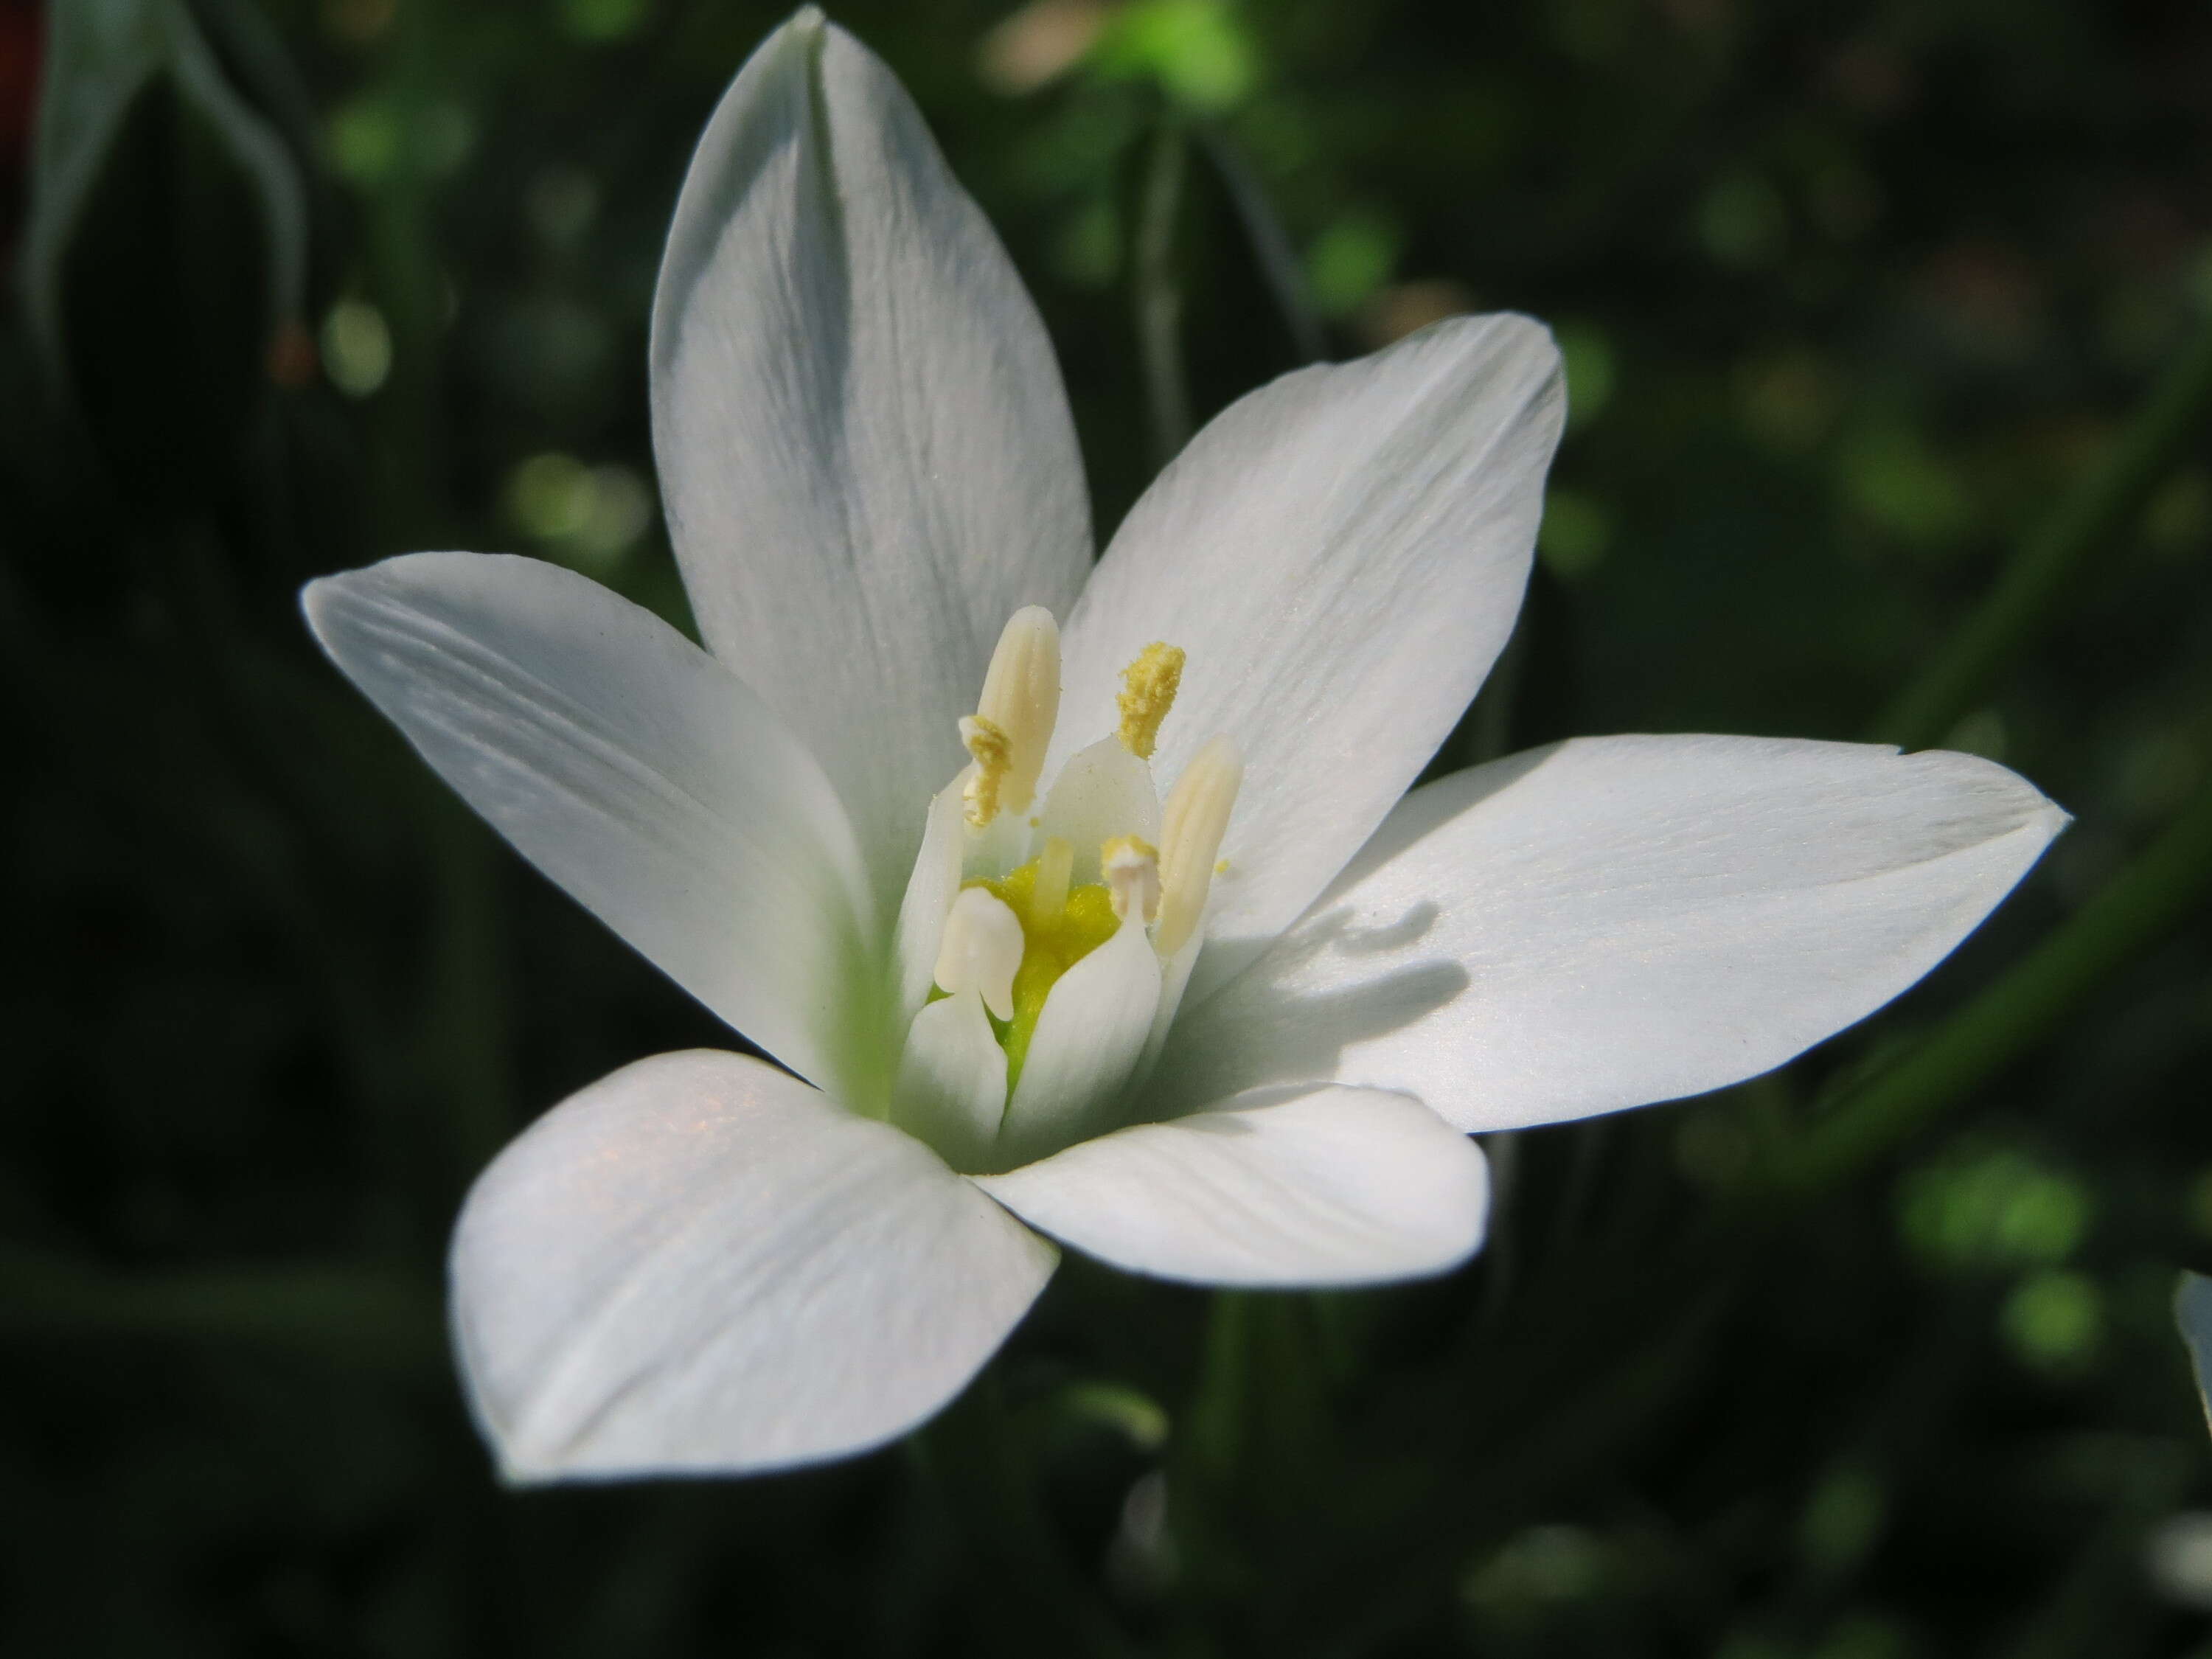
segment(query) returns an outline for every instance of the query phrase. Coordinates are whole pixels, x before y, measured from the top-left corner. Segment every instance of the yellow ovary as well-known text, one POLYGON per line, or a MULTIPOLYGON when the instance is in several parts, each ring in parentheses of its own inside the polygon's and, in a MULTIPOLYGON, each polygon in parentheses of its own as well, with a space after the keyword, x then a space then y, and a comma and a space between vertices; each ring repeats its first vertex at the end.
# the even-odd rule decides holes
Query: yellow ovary
POLYGON ((1099 884, 1085 884, 1069 887, 1057 910, 1040 914, 1037 887, 1042 860, 1033 860, 1000 878, 969 882, 966 886, 984 888, 1003 901, 1022 921, 1024 952, 1012 983, 1012 1018, 994 1023, 1007 1055, 1009 1091, 1015 1086, 1048 994, 1060 977, 1079 961, 1113 936, 1119 924, 1108 888, 1099 884))

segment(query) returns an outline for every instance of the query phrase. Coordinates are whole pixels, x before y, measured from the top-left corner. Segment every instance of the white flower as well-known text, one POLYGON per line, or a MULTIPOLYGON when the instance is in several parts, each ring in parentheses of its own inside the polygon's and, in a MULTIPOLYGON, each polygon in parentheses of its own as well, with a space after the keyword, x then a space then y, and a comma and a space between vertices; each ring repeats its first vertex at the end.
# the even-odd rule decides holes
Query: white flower
POLYGON ((531 559, 428 552, 313 583, 305 604, 323 646, 441 774, 526 856, 714 1012, 791 1069, 712 1051, 641 1060, 552 1110, 498 1158, 470 1195, 453 1249, 453 1322, 474 1407, 514 1479, 770 1468, 878 1444, 935 1412, 996 1348, 1053 1272, 1055 1239, 1135 1272, 1224 1285, 1344 1285, 1438 1272, 1468 1257, 1484 1227, 1485 1165, 1467 1133, 1557 1121, 1710 1090, 1768 1070, 1888 1000, 1939 961, 2030 867, 2064 815, 2004 769, 1961 755, 1718 736, 1577 740, 1461 773, 1404 795, 1482 680, 1516 613, 1563 406, 1557 356, 1543 328, 1514 315, 1449 320, 1361 362, 1300 370, 1243 399, 1204 429, 1131 513, 1095 569, 1076 441, 1045 334, 1005 254, 884 66, 808 10, 758 50, 713 117, 684 188, 659 284, 651 350, 654 432, 670 526, 708 652, 590 580, 531 559))

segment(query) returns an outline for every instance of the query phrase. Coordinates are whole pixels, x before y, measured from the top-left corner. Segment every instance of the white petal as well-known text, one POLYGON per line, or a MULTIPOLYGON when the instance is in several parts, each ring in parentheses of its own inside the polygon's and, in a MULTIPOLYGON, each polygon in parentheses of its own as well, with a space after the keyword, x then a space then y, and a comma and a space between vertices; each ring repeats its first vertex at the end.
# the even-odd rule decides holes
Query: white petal
POLYGON ((1098 1116, 1115 1106, 1143 1053, 1161 994, 1161 968, 1141 921, 1133 920, 1073 966, 1054 985, 1045 1001, 1006 1114, 996 1163, 1002 1168, 1026 1163, 1103 1127, 1098 1116))
POLYGON ((1447 321, 1353 364, 1301 369, 1238 401, 1203 430, 1129 513, 1064 631, 1063 743, 1112 727, 1119 672, 1153 639, 1188 651, 1179 697, 1162 731, 1154 769, 1170 782, 1207 738, 1226 732, 1242 746, 1247 765, 1227 848, 1236 875, 1219 885, 1209 924, 1217 945, 1199 965, 1200 991, 1296 919, 1383 819, 1462 713, 1510 632, 1525 585, 1546 471, 1563 418, 1558 354, 1540 325, 1510 315, 1447 321))
POLYGON ((1155 845, 1160 838, 1160 805, 1149 764, 1125 748, 1116 738, 1109 737, 1085 747, 1067 759, 1048 791, 1035 836, 1036 846, 1053 836, 1067 839, 1073 854, 1071 880, 1079 884, 1102 882, 1101 847, 1107 840, 1131 835, 1155 845))
POLYGON ((978 994, 971 990, 939 1000, 924 1008, 911 1023, 894 1093, 891 1121, 934 1148, 952 1167, 969 1170, 990 1164, 1007 1101, 1007 1059, 993 1030, 978 994))
POLYGON ((1488 1129, 1563 1120, 1711 1090, 1767 1071, 1874 1011, 1922 977, 1982 921, 2034 862, 2067 816, 2010 771, 1970 756, 1844 744, 1723 737, 1626 737, 1577 740, 1459 773, 1415 792, 1308 916, 1240 979, 1176 1021, 1155 1080, 1178 1099, 1205 1100, 1232 1089, 1309 1078, 1408 1091, 1463 1129, 1488 1129))
POLYGON ((712 1011, 794 1069, 830 1086, 860 1088, 880 1060, 848 1014, 854 988, 870 973, 862 919, 873 916, 852 831, 830 785, 807 751, 735 677, 657 617, 578 574, 544 562, 505 556, 426 552, 310 583, 303 604, 316 636, 343 672, 404 733, 428 762, 524 855, 712 1011))
POLYGON ((1064 394, 1041 321, 983 216, 952 178, 911 102, 883 64, 809 7, 769 39, 742 69, 704 133, 681 194, 654 302, 652 358, 654 440, 669 523, 696 614, 707 641, 820 756, 845 798, 883 891, 897 893, 921 835, 925 805, 963 757, 955 722, 973 711, 994 645, 1015 610, 1036 603, 1064 616, 1089 567, 1091 544, 1084 480, 1064 394))
POLYGON ((1202 930, 1194 931, 1173 956, 1163 959, 1161 991, 1139 1066, 1139 1079, 1149 1078, 1161 1054, 1187 993, 1194 966, 1202 953, 1204 939, 1202 930))
POLYGON ((895 932, 894 953, 901 994, 900 1020, 910 1020, 927 1001, 945 920, 960 888, 965 837, 961 785, 957 780, 935 796, 929 807, 925 836, 910 872, 895 932))
POLYGON ((453 1328, 472 1405, 511 1480, 766 1470, 859 1451, 895 1437, 939 1409, 996 1348, 1049 1278, 1055 1254, 905 1133, 844 1111, 823 1095, 758 1061, 732 1054, 695 1051, 641 1060, 582 1091, 546 1115, 496 1158, 468 1197, 453 1247, 453 1328))
POLYGON ((1411 1097, 1378 1091, 1326 1087, 1278 1103, 1214 1109, 1173 1121, 1122 1129, 1001 1175, 976 1177, 979 1185, 1032 1224, 1087 1254, 1129 1270, 1198 1283, 1283 1286, 1360 1284, 1444 1272, 1471 1255, 1482 1237, 1488 1198, 1486 1164, 1476 1145, 1411 1097))
POLYGON ((2177 1321, 2189 1350, 2194 1377, 2209 1419, 2212 1419, 2212 1279, 2185 1270, 2177 1284, 2175 1304, 2177 1321))

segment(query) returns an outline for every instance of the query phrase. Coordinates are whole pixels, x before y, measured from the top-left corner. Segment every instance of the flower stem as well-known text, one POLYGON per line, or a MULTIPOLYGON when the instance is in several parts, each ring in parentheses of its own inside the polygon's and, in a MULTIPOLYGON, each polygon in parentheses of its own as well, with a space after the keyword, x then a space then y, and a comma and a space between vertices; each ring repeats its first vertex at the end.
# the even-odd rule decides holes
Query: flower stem
POLYGON ((978 1562, 981 1581, 993 1588, 988 1601, 1010 1623, 1009 1645, 1033 1652, 1085 1656, 1091 1659, 1136 1659, 1139 1649, 1117 1626, 1064 1556, 1022 1463, 995 1367, 987 1367, 963 1395, 908 1443, 953 1514, 978 1562))
POLYGON ((2212 409, 2212 319, 2208 319, 2103 459, 2042 526, 2021 544, 1997 581, 1970 617, 1885 709, 1869 735, 1911 750, 1938 743, 1988 690, 1998 676, 2057 615, 2073 580, 2172 469, 2212 409))
POLYGON ((1282 316, 1300 362, 1311 363, 1326 356, 1327 341, 1322 322, 1310 299, 1304 270, 1288 236, 1253 169, 1226 134, 1212 126, 1200 127, 1196 135, 1200 146, 1218 174, 1243 227, 1263 278, 1282 316))
POLYGON ((1181 338, 1183 295, 1173 263, 1175 234, 1188 172, 1188 139, 1178 117, 1168 111, 1158 120, 1146 159, 1133 247, 1133 274, 1136 328, 1157 461, 1164 466, 1181 451, 1192 432, 1191 404, 1181 338))
POLYGON ((454 801, 441 796, 429 801, 428 836, 435 903, 428 969, 428 1000, 422 1012, 432 1070, 448 1091, 454 1167, 465 1180, 478 1173, 514 1130, 516 1120, 508 1065, 510 1018, 498 848, 480 823, 454 801))
POLYGON ((1847 1179, 1952 1109, 1997 1070, 2062 1029, 2062 1020, 2115 969, 2191 916, 2191 908, 2212 892, 2212 781, 2208 781, 2159 838, 2027 957, 1911 1049, 1903 1060, 1847 1092, 1768 1173, 1761 1186, 1770 1196, 1823 1189, 1847 1179))

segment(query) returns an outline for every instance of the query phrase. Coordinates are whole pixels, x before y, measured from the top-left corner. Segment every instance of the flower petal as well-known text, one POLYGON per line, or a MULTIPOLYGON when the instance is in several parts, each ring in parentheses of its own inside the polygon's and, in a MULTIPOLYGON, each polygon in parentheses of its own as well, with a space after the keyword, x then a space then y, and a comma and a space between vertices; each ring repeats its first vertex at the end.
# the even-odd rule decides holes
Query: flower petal
POLYGON ((2209 1419, 2212 1419, 2212 1279, 2186 1270, 2181 1273, 2175 1292, 2175 1312, 2179 1328, 2189 1350, 2193 1374, 2209 1419))
POLYGON ((1481 1242, 1487 1206, 1487 1167, 1478 1146, 1413 1098, 1382 1091, 1325 1087, 1269 1104, 1226 1105, 1171 1121, 1122 1129, 1005 1174, 975 1177, 978 1185, 1032 1224, 1087 1254, 1129 1270, 1205 1284, 1289 1286, 1362 1284, 1440 1273, 1464 1261, 1481 1242))
POLYGON ((1049 1278, 1056 1254, 905 1133, 846 1112, 821 1093, 749 1057, 702 1051, 656 1056, 624 1068, 562 1103, 507 1149, 478 1181, 463 1211, 451 1255, 454 1334, 473 1407, 510 1479, 522 1480, 772 1469, 859 1451, 899 1435, 944 1406, 998 1346, 1049 1278))
POLYGON ((531 861, 713 1012, 794 1069, 829 1086, 859 1086, 877 1064, 843 1017, 858 974, 869 973, 862 925, 872 909, 853 834, 834 792, 811 756, 741 683, 664 622, 580 575, 547 562, 508 556, 424 552, 309 583, 302 599, 313 631, 339 667, 399 727, 427 761, 531 861))
POLYGON ((1113 727, 1119 673, 1148 642, 1159 639, 1188 649, 1179 698, 1160 735, 1154 771, 1170 782, 1207 738, 1225 732, 1242 745, 1247 766, 1226 848, 1234 873, 1218 884, 1209 926, 1216 942, 1197 970, 1200 991, 1293 921, 1364 842, 1430 758, 1478 688, 1510 632, 1526 582, 1545 473, 1564 416, 1557 351, 1539 324, 1505 314, 1443 322, 1365 360, 1299 370, 1238 401, 1203 430, 1135 506, 1115 536, 1065 630, 1061 726, 1066 749, 1113 727))
POLYGON ((979 994, 971 989, 929 1003, 911 1021, 894 1092, 890 1121, 937 1151, 951 1167, 973 1170, 989 1164, 1007 1103, 1007 1055, 994 1035, 979 994))
POLYGON ((905 92, 881 62, 809 7, 767 40, 739 73, 703 135, 678 203, 655 298, 651 353, 654 438, 671 531, 698 623, 708 642, 820 756, 850 809, 881 891, 896 899, 921 832, 925 805, 963 758, 955 721, 973 710, 994 642, 1016 609, 1039 603, 1064 616, 1090 565, 1085 486, 1065 397, 1042 323, 985 217, 954 180, 905 92))
POLYGON ((1564 1120, 1711 1090, 1770 1070, 1896 997, 1941 961, 2010 890, 2067 820, 2063 812, 2004 768, 1970 756, 1845 744, 1723 737, 1622 737, 1576 740, 1462 772, 1415 792, 1303 921, 1238 980, 1177 1020, 1157 1075, 1177 1100, 1203 1101, 1233 1089, 1307 1078, 1413 1091, 1460 1128, 1489 1129, 1564 1120))
POLYGON ((1106 942, 1086 955, 1054 983, 1046 999, 1005 1114, 996 1163, 1000 1168, 1027 1163, 1099 1127, 1095 1120, 1122 1093, 1143 1054, 1160 996, 1163 971, 1143 925, 1133 914, 1106 942))
POLYGON ((929 805, 923 841, 912 866, 894 933, 893 957, 898 980, 899 1020, 909 1021, 927 1002, 945 920, 960 887, 963 845, 963 802, 958 781, 941 791, 929 805))

